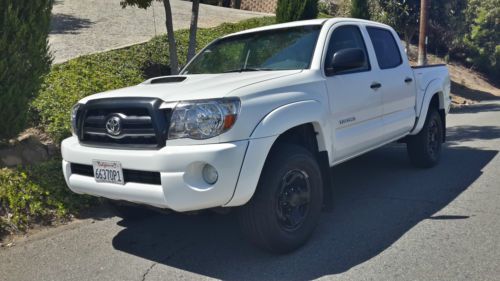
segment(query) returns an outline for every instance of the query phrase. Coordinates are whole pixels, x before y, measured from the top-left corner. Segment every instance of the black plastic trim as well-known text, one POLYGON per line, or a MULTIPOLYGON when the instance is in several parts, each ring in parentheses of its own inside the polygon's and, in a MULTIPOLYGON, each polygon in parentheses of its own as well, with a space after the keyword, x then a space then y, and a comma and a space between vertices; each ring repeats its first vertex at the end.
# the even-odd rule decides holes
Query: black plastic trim
POLYGON ((428 68, 435 67, 439 67, 446 66, 446 64, 429 64, 431 65, 415 66, 411 66, 411 68, 415 69, 428 68))
POLYGON ((78 112, 77 119, 77 135, 79 140, 82 145, 96 147, 115 148, 124 149, 122 148, 141 149, 159 149, 165 146, 168 134, 169 123, 170 119, 171 109, 161 109, 159 108, 163 101, 157 98, 135 97, 131 97, 129 98, 108 98, 91 100, 81 106, 78 112), (89 111, 97 109, 111 110, 116 109, 146 109, 151 119, 152 126, 155 134, 155 143, 142 143, 124 143, 115 141, 109 136, 109 142, 97 142, 86 139, 83 128, 86 117, 89 111))
MULTIPOLYGON (((159 172, 142 171, 138 170, 123 169, 123 174, 125 183, 129 182, 140 183, 148 184, 161 185, 161 176, 159 172)), ((82 175, 83 176, 94 177, 93 167, 90 165, 79 164, 75 163, 71 163, 70 166, 72 174, 82 175)))
POLYGON ((153 78, 150 82, 150 84, 156 84, 173 83, 178 83, 183 81, 186 80, 187 77, 183 76, 169 76, 165 77, 153 78))

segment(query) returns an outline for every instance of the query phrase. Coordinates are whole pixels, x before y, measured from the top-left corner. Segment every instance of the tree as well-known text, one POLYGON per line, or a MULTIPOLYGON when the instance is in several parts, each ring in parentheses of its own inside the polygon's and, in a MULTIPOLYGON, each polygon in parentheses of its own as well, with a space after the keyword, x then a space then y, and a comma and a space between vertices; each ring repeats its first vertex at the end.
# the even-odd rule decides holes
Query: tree
POLYGON ((197 26, 199 10, 199 6, 200 0, 193 0, 192 11, 191 21, 190 28, 189 44, 186 63, 190 61, 189 60, 195 56, 196 50, 196 42, 197 26))
POLYGON ((0 119, 0 140, 4 140, 15 136, 25 127, 29 101, 39 90, 43 80, 43 76, 49 71, 52 58, 49 52, 48 38, 53 0, 1 0, 0 5, 0 119))
POLYGON ((379 0, 379 5, 382 10, 382 14, 378 20, 379 20, 395 28, 398 33, 402 35, 406 45, 406 49, 409 55, 410 53, 410 49, 409 47, 412 40, 419 28, 419 12, 420 0, 379 0))
POLYGON ((469 0, 469 4, 466 13, 466 21, 470 31, 464 34, 464 41, 468 51, 467 60, 482 71, 485 72, 498 81, 500 74, 500 9, 498 0, 469 0))
MULTIPOLYGON (((172 75, 175 75, 179 73, 179 67, 177 51, 177 47, 175 39, 173 24, 172 13, 171 9, 170 0, 156 0, 163 2, 165 11, 167 35, 169 47, 169 52, 170 70, 172 75)), ((196 37, 198 16, 199 4, 199 0, 194 0, 193 3, 191 23, 190 38, 189 46, 191 53, 188 50, 188 59, 191 54, 195 52, 196 44, 196 37), (195 40, 192 43, 191 40, 195 40)), ((154 0, 122 0, 120 3, 124 9, 127 6, 136 6, 145 9, 149 8, 154 0)))
POLYGON ((445 1, 431 1, 431 5, 429 11, 428 33, 429 35, 429 49, 434 51, 438 54, 444 52, 455 54, 462 52, 464 48, 463 38, 464 34, 468 33, 466 21, 465 11, 468 5, 469 0, 449 0, 445 1))
POLYGON ((278 0, 276 12, 276 18, 277 22, 287 22, 300 20, 313 19, 317 17, 318 13, 318 0, 278 0))
POLYGON ((366 0, 352 0, 351 3, 351 9, 350 11, 351 17, 356 18, 365 19, 369 20, 370 18, 369 8, 368 1, 366 0))

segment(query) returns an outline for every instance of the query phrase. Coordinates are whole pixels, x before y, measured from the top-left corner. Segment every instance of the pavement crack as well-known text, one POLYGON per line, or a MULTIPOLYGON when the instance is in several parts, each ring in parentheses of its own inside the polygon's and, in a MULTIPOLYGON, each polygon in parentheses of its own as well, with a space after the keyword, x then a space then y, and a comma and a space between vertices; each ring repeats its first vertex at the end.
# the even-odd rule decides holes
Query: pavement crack
POLYGON ((147 276, 154 267, 158 264, 157 262, 153 262, 150 267, 146 269, 146 270, 142 276, 142 279, 140 280, 145 281, 147 276))
POLYGON ((182 251, 183 251, 190 246, 190 244, 186 244, 182 246, 171 252, 172 253, 166 256, 166 257, 162 259, 157 262, 153 262, 146 270, 142 276, 142 277, 141 281, 146 281, 146 279, 148 275, 152 270, 152 269, 160 263, 166 263, 169 259, 173 258, 176 254, 182 251))

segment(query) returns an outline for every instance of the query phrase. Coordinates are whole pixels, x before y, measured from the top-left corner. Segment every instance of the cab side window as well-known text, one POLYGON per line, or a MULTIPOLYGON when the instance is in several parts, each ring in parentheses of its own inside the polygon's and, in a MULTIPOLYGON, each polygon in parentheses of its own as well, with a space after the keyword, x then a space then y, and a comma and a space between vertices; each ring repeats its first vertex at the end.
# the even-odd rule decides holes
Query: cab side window
POLYGON ((371 69, 366 48, 361 32, 358 26, 350 25, 347 25, 336 28, 332 33, 328 47, 325 65, 327 65, 338 52, 343 50, 352 49, 358 49, 362 51, 364 55, 364 63, 360 66, 354 69, 350 69, 343 73, 350 73, 355 72, 368 71, 371 69))
POLYGON ((372 42, 380 69, 387 69, 394 68, 402 64, 402 60, 399 48, 392 34, 389 30, 381 28, 371 27, 367 27, 368 33, 372 42))

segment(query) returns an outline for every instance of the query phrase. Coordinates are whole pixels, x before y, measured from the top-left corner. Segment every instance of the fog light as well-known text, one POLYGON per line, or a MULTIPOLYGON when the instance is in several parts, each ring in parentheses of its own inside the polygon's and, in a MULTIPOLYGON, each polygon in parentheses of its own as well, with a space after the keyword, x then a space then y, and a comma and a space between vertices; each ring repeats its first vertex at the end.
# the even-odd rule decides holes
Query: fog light
POLYGON ((212 166, 208 164, 206 164, 203 168, 202 172, 203 176, 203 178, 207 183, 212 185, 213 184, 217 182, 218 178, 218 174, 216 169, 212 166))

